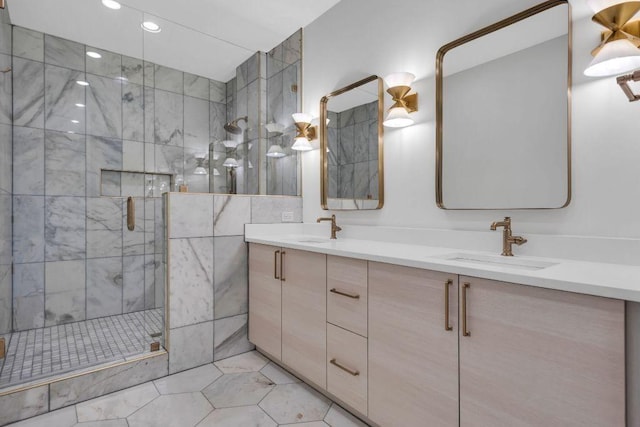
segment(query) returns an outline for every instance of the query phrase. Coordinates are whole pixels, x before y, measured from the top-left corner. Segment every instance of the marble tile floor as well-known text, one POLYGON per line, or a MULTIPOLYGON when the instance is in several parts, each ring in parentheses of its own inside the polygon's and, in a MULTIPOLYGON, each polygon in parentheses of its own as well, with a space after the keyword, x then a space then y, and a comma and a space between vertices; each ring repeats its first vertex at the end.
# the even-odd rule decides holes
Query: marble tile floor
POLYGON ((0 360, 0 388, 11 386, 108 362, 120 360, 130 356, 148 352, 150 343, 160 339, 157 334, 163 332, 163 310, 158 309, 135 312, 12 333, 7 342, 7 353, 5 358, 0 360))
POLYGON ((11 425, 13 427, 180 427, 272 427, 285 426, 308 427, 365 427, 365 424, 334 403, 256 352, 245 353, 91 400, 11 425))

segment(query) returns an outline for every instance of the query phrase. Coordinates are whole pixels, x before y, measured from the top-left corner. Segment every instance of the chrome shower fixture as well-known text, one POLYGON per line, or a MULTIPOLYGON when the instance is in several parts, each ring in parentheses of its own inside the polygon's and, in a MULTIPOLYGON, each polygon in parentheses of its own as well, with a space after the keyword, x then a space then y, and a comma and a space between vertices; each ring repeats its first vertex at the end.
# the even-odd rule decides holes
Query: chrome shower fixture
POLYGON ((224 129, 228 132, 232 134, 238 135, 242 133, 243 129, 238 126, 239 121, 243 121, 247 122, 248 118, 248 116, 244 116, 235 119, 230 122, 229 122, 224 125, 224 129))

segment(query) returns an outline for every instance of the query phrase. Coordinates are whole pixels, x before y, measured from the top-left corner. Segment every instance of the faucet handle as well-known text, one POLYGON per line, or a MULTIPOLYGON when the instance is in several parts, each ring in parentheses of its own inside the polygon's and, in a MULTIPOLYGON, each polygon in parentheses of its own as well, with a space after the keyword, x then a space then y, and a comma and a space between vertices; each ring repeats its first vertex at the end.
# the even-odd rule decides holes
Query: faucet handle
POLYGON ((523 244, 527 243, 527 239, 523 237, 519 236, 512 236, 511 238, 511 242, 519 246, 523 245, 523 244))

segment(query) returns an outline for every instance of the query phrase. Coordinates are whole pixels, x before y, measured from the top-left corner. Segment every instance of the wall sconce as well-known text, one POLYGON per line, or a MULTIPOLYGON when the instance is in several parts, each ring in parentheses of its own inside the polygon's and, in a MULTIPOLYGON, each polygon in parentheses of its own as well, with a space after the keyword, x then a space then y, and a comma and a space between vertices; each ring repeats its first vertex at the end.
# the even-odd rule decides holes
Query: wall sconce
POLYGON ((227 168, 235 168, 239 167, 239 165, 236 159, 232 157, 227 157, 223 163, 223 166, 227 168))
POLYGON ((295 142, 291 148, 298 151, 309 151, 313 149, 310 143, 311 140, 317 139, 317 127, 312 125, 312 117, 310 114, 300 113, 296 113, 292 115, 298 133, 294 139, 295 142))
POLYGON ((274 158, 278 158, 285 157, 286 155, 281 146, 277 145, 278 144, 274 144, 272 145, 271 145, 266 154, 266 156, 274 158))
POLYGON ((388 87, 387 91, 392 97, 394 103, 388 111, 387 116, 383 123, 384 126, 391 127, 405 127, 414 124, 414 120, 410 117, 409 113, 418 111, 418 100, 417 93, 409 94, 411 90, 411 84, 415 78, 413 74, 405 72, 391 74, 384 78, 388 87))
POLYGON ((591 20, 606 28, 601 35, 601 43, 590 53, 595 56, 583 74, 594 77, 609 76, 627 72, 640 67, 640 21, 630 21, 640 10, 640 1, 623 2, 612 0, 587 0, 588 4, 593 8, 596 13, 591 20))
POLYGON ((206 158, 204 157, 196 157, 196 167, 193 172, 194 175, 208 175, 208 171, 205 167, 205 162, 206 158))

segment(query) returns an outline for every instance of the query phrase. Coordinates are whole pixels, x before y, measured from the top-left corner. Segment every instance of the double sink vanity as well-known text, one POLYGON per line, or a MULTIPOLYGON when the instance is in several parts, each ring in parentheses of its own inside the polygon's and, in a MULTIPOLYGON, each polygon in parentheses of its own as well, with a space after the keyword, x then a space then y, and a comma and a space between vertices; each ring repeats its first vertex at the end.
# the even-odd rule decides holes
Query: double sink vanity
POLYGON ((375 426, 625 426, 625 300, 640 301, 640 289, 627 279, 640 276, 640 267, 534 257, 510 256, 403 242, 362 238, 367 227, 346 226, 336 240, 330 239, 327 225, 307 224, 246 225, 246 240, 249 244, 249 339, 260 351, 375 426))

